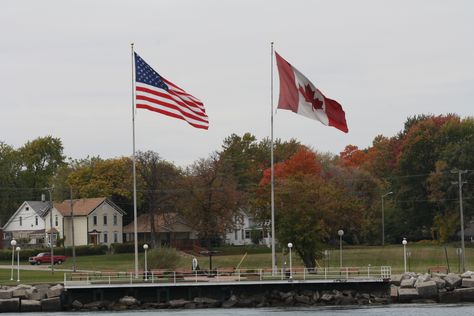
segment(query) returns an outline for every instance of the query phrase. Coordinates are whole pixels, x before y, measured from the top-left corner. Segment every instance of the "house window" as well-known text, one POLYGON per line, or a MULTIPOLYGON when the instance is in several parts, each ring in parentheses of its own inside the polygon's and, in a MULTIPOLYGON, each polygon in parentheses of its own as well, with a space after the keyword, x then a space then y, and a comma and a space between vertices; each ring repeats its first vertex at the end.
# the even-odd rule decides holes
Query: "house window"
POLYGON ((20 216, 19 219, 19 225, 22 226, 22 216, 20 216))
POLYGON ((55 226, 58 226, 59 222, 58 220, 58 216, 56 214, 55 219, 55 226))
POLYGON ((103 218, 103 225, 106 226, 107 224, 107 215, 104 215, 103 218))
POLYGON ((243 240, 245 238, 244 231, 242 228, 241 233, 241 239, 243 240))
POLYGON ((27 211, 29 211, 29 207, 27 205, 26 210, 27 211))
POLYGON ((246 230, 245 233, 245 237, 246 239, 250 239, 250 230, 246 230))
POLYGON ((104 243, 108 243, 108 236, 106 232, 104 232, 103 235, 103 241, 104 243))
POLYGON ((234 237, 235 240, 238 240, 238 230, 235 230, 234 233, 235 234, 234 237))
POLYGON ((118 225, 118 218, 117 214, 114 214, 113 217, 113 225, 118 225))
POLYGON ((35 225, 38 226, 38 216, 35 216, 35 225))
POLYGON ((97 224, 97 217, 95 214, 93 217, 93 225, 96 226, 97 224))
POLYGON ((114 243, 117 243, 118 241, 118 233, 116 232, 114 232, 114 243))

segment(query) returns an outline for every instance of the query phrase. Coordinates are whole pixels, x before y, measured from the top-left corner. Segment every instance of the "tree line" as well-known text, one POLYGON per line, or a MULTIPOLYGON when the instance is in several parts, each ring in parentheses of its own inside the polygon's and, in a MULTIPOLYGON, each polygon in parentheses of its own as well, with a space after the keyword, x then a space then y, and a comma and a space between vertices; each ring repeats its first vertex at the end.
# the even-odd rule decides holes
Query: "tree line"
MULTIPOLYGON (((472 207, 474 152, 474 122, 472 117, 462 118, 453 114, 436 116, 421 115, 408 118, 400 132, 392 137, 377 135, 370 146, 363 149, 348 144, 340 154, 321 153, 293 139, 286 141, 278 139, 274 142, 274 154, 276 237, 283 246, 290 241, 307 266, 311 267, 320 254, 321 245, 337 240, 337 230, 344 229, 344 241, 355 244, 380 244, 382 239, 381 198, 385 196, 385 240, 390 243, 400 241, 403 236, 413 240, 430 239, 446 242, 456 239, 459 228, 459 209, 458 186, 451 183, 458 180, 457 170, 467 170, 462 180, 467 182, 463 187, 465 216, 467 224, 474 214, 472 207)), ((138 152, 136 156, 137 175, 138 213, 148 213, 151 219, 164 213, 175 212, 182 214, 195 228, 203 240, 217 240, 243 220, 241 211, 247 212, 269 230, 270 206, 270 139, 259 140, 251 133, 240 135, 233 134, 225 138, 220 148, 206 158, 200 159, 185 167, 180 167, 164 159, 155 151, 138 152)), ((54 200, 60 201, 71 198, 107 196, 129 213, 124 221, 131 221, 133 212, 132 181, 132 161, 130 157, 105 158, 91 157, 75 160, 65 160, 61 139, 49 136, 35 139, 16 149, 0 141, 0 217, 3 224, 24 200, 38 200, 45 187, 54 187, 54 200)), ((151 224, 152 232, 158 229, 151 224)))

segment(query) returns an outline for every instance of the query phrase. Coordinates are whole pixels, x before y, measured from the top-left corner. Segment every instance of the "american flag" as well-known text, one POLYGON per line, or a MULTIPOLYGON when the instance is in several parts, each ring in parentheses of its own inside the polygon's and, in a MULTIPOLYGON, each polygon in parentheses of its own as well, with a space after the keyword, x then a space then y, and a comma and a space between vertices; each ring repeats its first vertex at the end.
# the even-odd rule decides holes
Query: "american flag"
POLYGON ((209 123, 203 103, 201 101, 161 76, 136 53, 134 53, 135 60, 136 88, 136 107, 160 113, 165 115, 184 120, 191 125, 197 128, 208 129, 209 123))

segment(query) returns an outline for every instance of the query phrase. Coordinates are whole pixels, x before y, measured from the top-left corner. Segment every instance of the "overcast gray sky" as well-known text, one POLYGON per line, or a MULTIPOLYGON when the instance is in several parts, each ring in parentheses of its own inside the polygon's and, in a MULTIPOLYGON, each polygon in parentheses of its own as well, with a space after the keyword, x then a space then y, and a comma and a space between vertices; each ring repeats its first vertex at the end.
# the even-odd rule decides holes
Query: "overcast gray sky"
MULTIPOLYGON (((270 42, 274 41, 276 50, 315 84, 327 96, 340 102, 345 110, 349 133, 345 134, 336 129, 287 111, 278 111, 275 117, 275 137, 286 139, 295 138, 319 151, 338 153, 348 144, 366 148, 377 134, 392 136, 400 130, 407 117, 417 114, 437 114, 456 113, 463 117, 472 115, 474 95, 474 1, 298 1, 219 0, 127 1, 4 1, 0 2, 0 140, 17 147, 39 136, 53 135, 62 139, 67 157, 80 158, 99 155, 104 158, 132 155, 131 96, 131 66, 130 43, 134 42, 136 51, 159 73, 203 101, 209 116, 210 126, 208 131, 193 128, 184 122, 144 110, 136 112, 137 150, 156 150, 163 158, 184 166, 219 149, 224 138, 232 134, 254 133, 259 139, 270 136, 270 42)), ((278 79, 275 71, 275 102, 278 102, 278 79)))

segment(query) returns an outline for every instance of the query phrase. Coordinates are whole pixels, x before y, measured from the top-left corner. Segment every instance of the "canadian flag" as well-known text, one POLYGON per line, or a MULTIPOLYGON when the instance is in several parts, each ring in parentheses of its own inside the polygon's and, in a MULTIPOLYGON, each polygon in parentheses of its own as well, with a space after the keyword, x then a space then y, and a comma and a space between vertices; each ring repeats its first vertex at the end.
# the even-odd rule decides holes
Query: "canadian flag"
POLYGON ((336 101, 326 97, 300 72, 275 52, 280 82, 280 92, 278 105, 278 109, 285 109, 312 119, 318 120, 325 125, 334 127, 346 133, 349 131, 345 119, 345 113, 340 104, 336 101))

